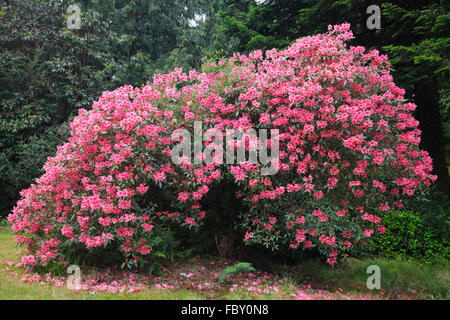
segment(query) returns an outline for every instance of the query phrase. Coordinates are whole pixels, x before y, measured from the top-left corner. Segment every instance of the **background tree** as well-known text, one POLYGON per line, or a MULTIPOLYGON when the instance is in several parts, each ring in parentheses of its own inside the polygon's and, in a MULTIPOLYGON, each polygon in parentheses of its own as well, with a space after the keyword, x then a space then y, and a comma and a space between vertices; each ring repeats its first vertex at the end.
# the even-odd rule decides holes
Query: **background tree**
POLYGON ((112 88, 111 84, 113 59, 110 49, 115 38, 107 23, 101 19, 96 11, 82 10, 82 28, 78 30, 69 30, 66 25, 66 16, 67 3, 63 1, 39 1, 11 0, 0 6, 0 188, 2 192, 0 200, 0 212, 5 215, 19 195, 19 191, 29 185, 40 173, 40 169, 48 156, 56 153, 56 146, 68 135, 68 127, 64 124, 78 108, 90 108, 94 99, 104 90, 112 88))
POLYGON ((115 58, 115 63, 113 68, 114 76, 114 85, 119 86, 125 84, 140 86, 153 78, 153 74, 166 71, 175 67, 167 62, 168 56, 182 42, 181 38, 185 31, 189 29, 189 22, 199 10, 197 0, 135 0, 131 1, 119 0, 86 0, 82 1, 83 7, 95 10, 99 13, 104 21, 108 21, 111 30, 119 36, 118 40, 112 48, 112 53, 115 58))

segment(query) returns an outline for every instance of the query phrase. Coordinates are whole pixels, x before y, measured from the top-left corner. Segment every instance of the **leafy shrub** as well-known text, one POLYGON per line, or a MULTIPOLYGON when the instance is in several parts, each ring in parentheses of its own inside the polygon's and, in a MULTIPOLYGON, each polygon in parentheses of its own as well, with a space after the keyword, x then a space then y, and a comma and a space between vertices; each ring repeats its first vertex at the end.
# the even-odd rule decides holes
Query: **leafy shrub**
POLYGON ((6 227, 10 226, 10 225, 6 219, 0 219, 0 227, 6 227))
POLYGON ((45 172, 30 188, 21 192, 22 198, 8 217, 18 235, 16 241, 27 246, 30 252, 23 257, 24 265, 32 266, 64 261, 60 246, 83 246, 89 250, 110 250, 122 255, 129 267, 135 267, 151 258, 151 248, 148 238, 156 223, 171 221, 189 229, 199 228, 206 215, 222 212, 237 217, 233 227, 242 231, 244 243, 260 245, 276 251, 281 247, 293 250, 312 249, 327 257, 328 264, 333 264, 363 244, 376 232, 385 230, 377 214, 401 206, 405 197, 423 193, 436 177, 431 175, 432 161, 427 152, 419 150, 420 132, 412 115, 415 105, 404 101, 404 91, 393 84, 387 59, 374 50, 367 52, 361 47, 347 47, 346 41, 352 37, 348 24, 331 27, 328 33, 299 39, 285 51, 252 52, 248 56, 236 54, 229 59, 207 64, 200 73, 192 69, 187 75, 180 68, 169 74, 155 75, 153 82, 141 88, 125 86, 112 92, 106 91, 89 112, 82 109, 71 124, 72 133, 69 139, 44 166, 45 172), (174 163, 172 155, 189 137, 174 137, 176 129, 216 133, 215 139, 206 137, 198 149, 183 151, 182 162, 174 163), (226 145, 233 151, 232 160, 216 149, 230 129, 238 130, 277 129, 268 137, 238 138, 226 145), (265 165, 252 161, 239 161, 234 151, 242 144, 248 152, 278 145, 280 153, 265 165), (219 207, 221 193, 208 200, 209 190, 226 188, 232 182, 239 205, 219 207), (276 174, 267 175, 267 166, 278 169, 276 174), (213 162, 198 161, 209 155, 213 162))
MULTIPOLYGON (((385 215, 381 216, 386 227, 386 232, 373 238, 371 242, 371 246, 374 250, 382 255, 389 257, 393 257, 398 256, 404 258, 413 258, 425 263, 440 262, 447 262, 450 257, 449 253, 448 238, 440 235, 431 227, 426 225, 422 216, 411 211, 398 211, 393 214, 385 215)), ((441 223, 448 228, 448 222, 441 219, 441 223)))

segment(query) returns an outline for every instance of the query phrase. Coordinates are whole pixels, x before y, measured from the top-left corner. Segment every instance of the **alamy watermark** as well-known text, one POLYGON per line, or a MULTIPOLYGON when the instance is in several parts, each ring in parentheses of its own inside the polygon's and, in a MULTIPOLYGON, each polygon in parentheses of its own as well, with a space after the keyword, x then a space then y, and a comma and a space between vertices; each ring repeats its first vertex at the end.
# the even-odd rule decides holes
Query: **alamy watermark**
POLYGON ((70 30, 81 29, 81 11, 80 7, 76 4, 71 4, 67 9, 66 13, 69 14, 67 21, 67 28, 70 30))
POLYGON ((67 287, 72 290, 80 290, 81 288, 81 270, 79 266, 75 265, 70 265, 67 269, 67 275, 68 273, 67 282, 67 287))
POLYGON ((173 132, 171 137, 172 141, 178 141, 178 144, 172 149, 171 156, 172 161, 177 165, 190 164, 212 164, 219 165, 223 164, 225 158, 225 164, 240 164, 244 162, 261 165, 261 175, 273 175, 277 173, 279 169, 279 129, 270 129, 270 139, 268 133, 269 129, 263 129, 237 130, 227 129, 223 131, 211 128, 202 133, 202 123, 197 121, 194 124, 194 137, 193 142, 191 133, 186 129, 178 129, 173 132))
POLYGON ((372 14, 367 18, 366 23, 366 25, 369 30, 377 29, 377 30, 381 29, 381 10, 379 6, 377 5, 369 5, 371 6, 367 7, 366 12, 368 14, 372 14))
POLYGON ((366 282, 366 285, 369 290, 377 289, 381 289, 381 271, 379 266, 375 265, 369 265, 366 271, 367 274, 371 274, 368 278, 366 282))

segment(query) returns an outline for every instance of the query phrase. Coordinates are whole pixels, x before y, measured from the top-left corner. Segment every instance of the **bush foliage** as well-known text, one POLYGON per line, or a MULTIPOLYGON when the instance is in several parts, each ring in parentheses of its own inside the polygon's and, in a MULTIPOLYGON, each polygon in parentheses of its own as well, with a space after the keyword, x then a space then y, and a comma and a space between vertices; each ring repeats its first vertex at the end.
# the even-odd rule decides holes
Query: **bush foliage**
POLYGON ((381 215, 386 227, 386 233, 375 236, 371 244, 371 248, 380 255, 390 257, 411 258, 419 261, 423 263, 447 262, 450 257, 449 253, 448 232, 448 222, 445 218, 449 214, 439 215, 438 211, 431 214, 439 221, 440 225, 430 224, 428 217, 421 214, 410 211, 399 211, 392 214, 381 215))

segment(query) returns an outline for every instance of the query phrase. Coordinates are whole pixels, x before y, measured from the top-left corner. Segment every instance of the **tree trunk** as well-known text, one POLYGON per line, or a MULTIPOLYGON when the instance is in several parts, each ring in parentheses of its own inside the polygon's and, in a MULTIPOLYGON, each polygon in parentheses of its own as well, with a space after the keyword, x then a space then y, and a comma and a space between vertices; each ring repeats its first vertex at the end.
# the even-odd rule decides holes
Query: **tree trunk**
POLYGON ((415 101, 417 105, 416 114, 416 119, 420 122, 419 129, 422 130, 421 148, 429 152, 430 155, 433 160, 433 173, 438 176, 437 184, 438 188, 448 196, 450 196, 450 180, 444 152, 444 144, 442 126, 440 112, 439 100, 437 86, 435 81, 428 81, 416 85, 414 90, 415 92, 415 101))

